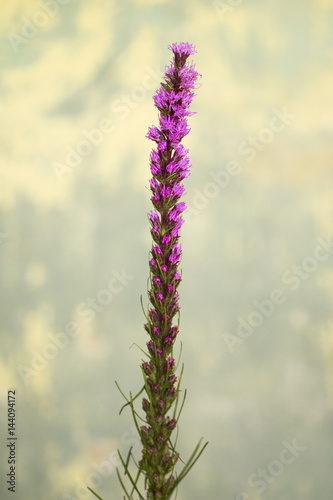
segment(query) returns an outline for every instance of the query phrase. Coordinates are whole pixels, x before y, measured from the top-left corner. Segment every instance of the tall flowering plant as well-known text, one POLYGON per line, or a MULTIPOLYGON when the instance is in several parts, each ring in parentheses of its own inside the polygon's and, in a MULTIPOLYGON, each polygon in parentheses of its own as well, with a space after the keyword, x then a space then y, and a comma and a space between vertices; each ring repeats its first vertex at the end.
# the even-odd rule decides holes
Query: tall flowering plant
POLYGON ((187 118, 193 114, 189 108, 194 96, 195 82, 200 75, 196 72, 194 64, 187 62, 188 57, 196 52, 193 45, 186 43, 175 43, 168 47, 173 53, 173 59, 166 69, 164 81, 156 92, 154 98, 155 105, 159 111, 159 127, 153 126, 149 128, 147 137, 157 144, 150 156, 150 166, 152 177, 150 181, 151 199, 154 209, 149 214, 153 242, 149 264, 150 270, 149 309, 145 314, 147 322, 144 327, 149 337, 146 352, 147 360, 142 362, 141 368, 144 382, 142 389, 135 397, 128 398, 122 393, 131 409, 133 417, 142 445, 142 455, 140 461, 136 463, 130 449, 126 462, 118 451, 120 459, 131 484, 131 491, 126 488, 119 472, 118 476, 127 498, 131 500, 135 494, 144 499, 139 489, 139 477, 143 476, 147 500, 168 500, 199 457, 207 444, 201 447, 201 440, 197 445, 187 463, 184 463, 175 448, 177 437, 173 442, 171 438, 172 433, 176 428, 185 398, 186 391, 179 405, 181 374, 176 376, 176 364, 173 354, 174 343, 179 331, 179 302, 178 289, 181 279, 178 267, 181 256, 180 229, 184 221, 182 215, 187 206, 180 200, 184 192, 183 180, 189 175, 190 168, 188 152, 180 142, 189 132, 187 118), (134 400, 144 392, 142 406, 144 418, 140 417, 134 407, 134 400), (128 470, 131 457, 138 469, 135 476, 128 470), (178 461, 183 462, 182 470, 178 473, 174 469, 178 461))

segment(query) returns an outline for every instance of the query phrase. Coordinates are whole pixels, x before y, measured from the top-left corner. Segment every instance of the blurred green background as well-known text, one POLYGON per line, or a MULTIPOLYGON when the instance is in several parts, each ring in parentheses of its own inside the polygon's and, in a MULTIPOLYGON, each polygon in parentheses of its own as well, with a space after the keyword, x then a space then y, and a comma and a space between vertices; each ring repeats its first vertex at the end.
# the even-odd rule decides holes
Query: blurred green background
POLYGON ((74 500, 94 498, 84 486, 94 487, 105 500, 122 498, 114 468, 117 447, 125 456, 131 443, 137 455, 140 450, 129 412, 118 415, 123 401, 113 381, 117 380, 126 393, 141 389, 140 351, 131 344, 146 345, 140 294, 146 299, 150 239, 147 213, 150 209, 148 182, 150 176, 148 160, 152 144, 145 137, 148 127, 158 121, 152 98, 170 58, 169 43, 187 41, 196 45, 198 53, 193 58, 202 77, 192 108, 197 114, 190 118, 191 134, 185 139, 194 169, 185 183, 188 214, 182 233, 181 336, 185 369, 183 384, 189 391, 180 424, 179 447, 185 460, 201 436, 210 441, 207 450, 179 489, 178 500, 209 498, 228 500, 331 500, 333 488, 332 414, 333 406, 332 226, 333 136, 333 4, 332 0, 250 1, 79 0, 1 0, 1 126, 0 262, 1 270, 1 359, 0 363, 1 497, 22 500, 74 500), (17 493, 7 492, 7 389, 17 390, 17 493))

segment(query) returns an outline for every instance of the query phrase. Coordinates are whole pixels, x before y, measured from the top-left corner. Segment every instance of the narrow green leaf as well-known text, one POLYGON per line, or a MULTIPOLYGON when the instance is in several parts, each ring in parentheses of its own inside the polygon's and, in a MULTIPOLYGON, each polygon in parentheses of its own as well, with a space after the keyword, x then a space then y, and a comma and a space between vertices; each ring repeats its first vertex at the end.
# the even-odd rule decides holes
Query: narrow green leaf
POLYGON ((118 468, 116 469, 118 478, 125 493, 127 498, 129 499, 127 500, 131 500, 131 498, 127 491, 125 486, 121 478, 118 468))
MULTIPOLYGON (((172 451, 177 455, 179 460, 185 465, 186 465, 185 463, 180 456, 179 452, 177 452, 175 448, 177 443, 179 433, 179 429, 177 426, 176 431, 176 437, 174 445, 171 441, 171 438, 169 438, 168 442, 172 451)), ((174 470, 175 464, 172 470, 174 470)))
POLYGON ((179 358, 177 364, 176 369, 178 369, 179 364, 181 360, 182 350, 182 342, 180 342, 180 349, 179 358))
MULTIPOLYGON (((136 481, 135 483, 127 467, 119 450, 117 450, 121 461, 123 466, 126 471, 126 473, 128 476, 133 487, 140 497, 140 499, 144 500, 144 498, 141 494, 136 485, 136 481)), ((126 488, 124 491, 126 492, 126 488)), ((121 482, 122 484, 122 481, 121 482)))
POLYGON ((178 381, 176 389, 177 397, 175 401, 175 405, 173 413, 173 417, 174 419, 177 411, 179 399, 179 389, 183 373, 184 369, 184 363, 182 366, 181 372, 178 378, 178 381))
POLYGON ((115 383, 118 389, 126 401, 128 401, 127 397, 125 395, 121 389, 117 381, 115 381, 115 383))
POLYGON ((144 315, 147 320, 148 322, 149 320, 145 310, 143 303, 143 299, 141 294, 140 296, 140 300, 142 309, 144 315))
POLYGON ((142 353, 149 358, 151 358, 148 354, 148 353, 143 350, 137 343, 133 343, 130 347, 130 349, 134 346, 135 346, 140 350, 141 350, 142 353))
POLYGON ((176 480, 170 492, 170 495, 181 481, 182 481, 200 457, 204 450, 208 444, 208 442, 207 441, 198 454, 197 453, 199 448, 202 440, 202 438, 201 438, 198 444, 195 448, 185 467, 184 467, 179 475, 176 480))
MULTIPOLYGON (((120 387, 116 380, 115 383, 118 389, 124 398, 127 402, 128 403, 124 404, 120 410, 119 415, 121 414, 123 410, 126 406, 131 405, 131 401, 128 399, 120 388, 120 387)), ((143 391, 145 388, 145 386, 142 387, 142 388, 132 400, 134 401, 143 391)))
POLYGON ((132 445, 129 450, 128 455, 126 461, 126 467, 128 467, 130 458, 131 456, 131 451, 133 447, 132 445))
MULTIPOLYGON (((139 478, 142 471, 140 470, 142 469, 139 469, 135 480, 135 484, 137 484, 139 478)), ((131 497, 134 491, 134 487, 133 486, 131 493, 131 497)))
POLYGON ((179 420, 184 404, 186 399, 187 391, 186 389, 185 389, 183 397, 183 399, 178 415, 176 419, 178 423, 178 421, 179 420))
POLYGON ((90 490, 99 500, 103 500, 96 492, 89 487, 87 487, 89 491, 90 490))

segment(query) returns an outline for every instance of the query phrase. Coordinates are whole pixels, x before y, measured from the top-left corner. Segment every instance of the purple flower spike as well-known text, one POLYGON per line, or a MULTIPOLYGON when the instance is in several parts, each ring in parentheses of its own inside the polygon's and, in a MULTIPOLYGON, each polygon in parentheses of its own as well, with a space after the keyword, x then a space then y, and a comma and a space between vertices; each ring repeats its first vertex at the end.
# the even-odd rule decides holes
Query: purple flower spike
MULTIPOLYGON (((190 167, 188 152, 181 143, 191 129, 188 125, 188 118, 194 114, 190 109, 199 75, 196 71, 193 63, 188 63, 187 58, 196 52, 194 45, 187 43, 173 43, 169 47, 173 54, 173 59, 165 71, 164 81, 153 97, 155 105, 159 112, 158 125, 149 127, 146 137, 155 143, 149 159, 152 177, 150 181, 151 199, 154 208, 148 215, 153 242, 149 261, 150 275, 148 297, 152 307, 148 311, 145 329, 150 338, 147 344, 149 362, 143 362, 141 366, 144 379, 145 396, 142 402, 142 408, 145 413, 144 421, 148 424, 139 429, 142 446, 142 457, 138 464, 140 472, 144 474, 148 500, 169 500, 178 484, 173 474, 175 465, 179 456, 171 446, 171 434, 178 422, 170 417, 172 404, 178 400, 179 392, 179 383, 176 373, 176 364, 173 354, 173 345, 178 334, 179 312, 180 308, 179 303, 178 289, 181 279, 178 267, 182 252, 179 240, 181 227, 184 221, 182 215, 186 208, 185 202, 180 200, 185 191, 182 182, 189 175, 190 167)), ((190 462, 195 460, 193 455, 190 462)))
MULTIPOLYGON (((189 108, 194 96, 195 83, 199 75, 195 70, 194 65, 186 62, 189 56, 195 53, 195 47, 188 43, 174 43, 168 47, 173 52, 174 58, 170 65, 166 68, 165 81, 155 94, 154 102, 159 112, 159 125, 149 127, 147 137, 157 145, 150 155, 150 169, 153 177, 150 181, 151 199, 155 209, 149 213, 153 243, 150 264, 150 289, 147 294, 154 308, 154 314, 150 311, 149 323, 146 330, 152 338, 147 345, 151 358, 150 364, 156 364, 153 377, 146 377, 146 386, 149 390, 150 404, 146 412, 146 421, 155 423, 149 429, 149 433, 157 447, 168 440, 171 432, 176 425, 176 421, 168 418, 167 413, 174 400, 178 397, 178 389, 175 384, 177 377, 169 372, 174 370, 175 361, 172 355, 173 344, 179 329, 173 325, 174 318, 179 312, 178 294, 176 290, 181 280, 181 276, 177 270, 181 255, 181 246, 178 241, 180 236, 180 229, 184 221, 182 215, 186 207, 185 201, 179 201, 184 192, 183 179, 189 175, 190 167, 188 152, 180 142, 191 131, 186 120, 193 114, 189 108), (161 422, 160 427, 156 422, 161 422)), ((145 445, 147 441, 147 430, 142 433, 143 455, 140 464, 148 479, 148 498, 169 498, 168 488, 172 481, 163 473, 164 481, 153 481, 158 469, 160 478, 165 463, 172 463, 172 450, 164 449, 159 463, 156 457, 152 457, 145 445)))

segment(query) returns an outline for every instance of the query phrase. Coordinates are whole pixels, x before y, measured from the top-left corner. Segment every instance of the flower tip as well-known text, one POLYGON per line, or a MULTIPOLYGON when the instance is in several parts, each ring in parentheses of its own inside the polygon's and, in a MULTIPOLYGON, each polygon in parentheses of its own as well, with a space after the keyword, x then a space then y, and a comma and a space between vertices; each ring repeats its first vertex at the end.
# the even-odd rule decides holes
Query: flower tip
POLYGON ((187 42, 182 42, 180 43, 175 43, 171 44, 168 48, 175 54, 177 54, 181 56, 185 56, 187 57, 196 53, 196 46, 187 42))

